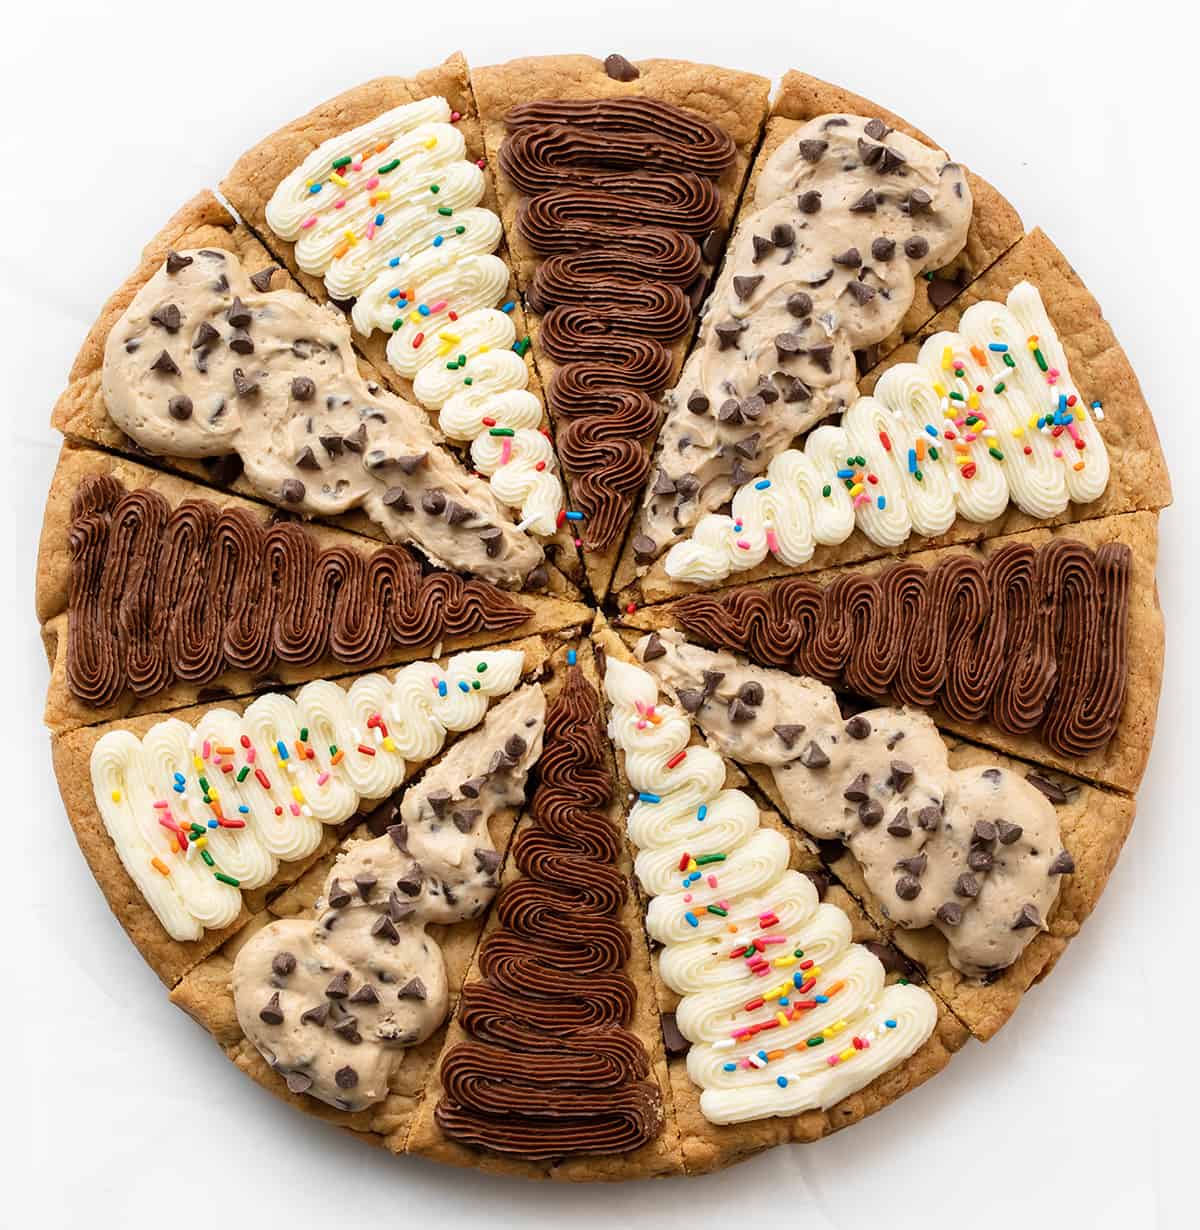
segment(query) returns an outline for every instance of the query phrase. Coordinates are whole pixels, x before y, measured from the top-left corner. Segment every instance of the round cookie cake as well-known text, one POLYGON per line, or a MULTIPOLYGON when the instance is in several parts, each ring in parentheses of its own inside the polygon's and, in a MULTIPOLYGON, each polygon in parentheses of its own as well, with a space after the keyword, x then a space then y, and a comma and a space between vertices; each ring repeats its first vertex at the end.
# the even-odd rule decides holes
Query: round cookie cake
POLYGON ((1052 241, 932 139, 874 103, 796 71, 780 81, 693 62, 559 56, 473 69, 457 54, 427 72, 363 83, 265 138, 165 224, 89 333, 52 418, 64 438, 42 529, 36 597, 51 674, 46 716, 65 811, 108 904, 170 995, 249 1077, 296 1107, 392 1151, 521 1176, 584 1180, 704 1173, 783 1141, 813 1141, 875 1112, 942 1070, 970 1036, 987 1042, 1052 968, 1097 902, 1130 828, 1155 725, 1164 646, 1155 585, 1157 518, 1171 491, 1151 414, 1100 308, 1052 241))

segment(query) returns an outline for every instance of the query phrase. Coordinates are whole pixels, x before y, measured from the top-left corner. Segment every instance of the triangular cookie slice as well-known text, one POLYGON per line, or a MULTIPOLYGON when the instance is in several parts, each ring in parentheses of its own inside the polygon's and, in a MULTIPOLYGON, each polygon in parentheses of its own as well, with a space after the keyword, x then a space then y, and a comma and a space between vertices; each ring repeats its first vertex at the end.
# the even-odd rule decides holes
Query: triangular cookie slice
POLYGON ((872 709, 843 717, 831 692, 814 680, 748 665, 733 655, 708 651, 666 634, 638 642, 634 654, 689 711, 714 748, 745 767, 790 822, 817 840, 843 842, 850 853, 830 864, 876 922, 926 971, 931 985, 968 1028, 985 1041, 1015 1012, 1025 989, 1048 973, 1097 901, 1133 821, 1134 800, 938 734, 928 715, 917 709, 872 709))
POLYGON ((508 586, 570 593, 570 583, 555 567, 547 568, 542 541, 527 533, 487 481, 463 467, 420 408, 387 392, 375 370, 351 350, 349 330, 340 314, 310 301, 249 232, 206 192, 178 212, 148 246, 138 269, 112 297, 85 342, 51 421, 65 435, 145 460, 153 453, 162 466, 304 515, 320 517, 375 538, 416 543, 428 557, 508 586))
POLYGON ((595 635, 607 662, 606 689, 612 709, 610 727, 634 803, 629 819, 639 881, 648 900, 647 927, 658 946, 655 982, 685 1163, 690 1174, 715 1169, 782 1142, 816 1140, 881 1108, 939 1072, 968 1035, 938 1000, 903 978, 903 967, 850 897, 824 871, 814 853, 769 810, 761 810, 718 756, 689 738, 689 724, 678 710, 657 703, 658 686, 611 629, 595 635))
POLYGON ((657 395, 674 382, 693 332, 694 319, 721 251, 763 122, 769 83, 759 76, 684 61, 652 60, 634 63, 615 55, 603 61, 583 56, 532 57, 477 70, 471 75, 489 160, 500 167, 497 185, 502 217, 529 312, 534 351, 548 399, 591 586, 598 599, 606 593, 623 537, 649 468, 649 452, 658 429, 657 395))
POLYGON ((328 526, 285 519, 261 505, 125 459, 68 443, 64 445, 49 492, 39 553, 36 603, 52 671, 45 720, 54 731, 325 678, 508 640, 581 627, 592 617, 587 607, 541 594, 513 595, 488 583, 437 570, 423 572, 415 554, 328 526))
POLYGON ((1040 230, 1023 238, 919 332, 859 381, 862 396, 835 427, 828 424, 810 433, 803 446, 778 454, 763 476, 737 489, 730 513, 703 517, 690 535, 654 562, 623 600, 655 602, 693 590, 794 573, 933 546, 1132 511, 1165 507, 1171 500, 1170 484, 1156 430, 1133 370, 1098 305, 1061 253, 1040 230))
POLYGON ((441 749, 448 737, 479 724, 492 696, 507 696, 526 674, 537 674, 549 653, 542 638, 531 638, 502 650, 470 651, 439 662, 413 663, 397 672, 309 682, 292 696, 278 692, 76 729, 52 738, 52 752, 61 796, 81 848, 117 920, 168 987, 233 934, 283 886, 289 883, 441 749))
POLYGON ((1157 518, 1153 512, 1140 512, 984 539, 979 544, 937 548, 912 555, 693 595, 624 615, 621 624, 648 631, 676 628, 702 644, 743 654, 756 663, 820 679, 844 693, 923 706, 940 727, 986 745, 1133 794, 1149 757, 1163 669, 1163 623, 1156 592, 1157 518))
POLYGON ((558 695, 550 702, 538 789, 515 837, 496 904, 408 1141, 408 1151, 438 1160, 506 1174, 576 1180, 612 1180, 675 1173, 682 1168, 639 898, 631 889, 632 873, 594 663, 588 645, 579 656, 571 650, 558 695))

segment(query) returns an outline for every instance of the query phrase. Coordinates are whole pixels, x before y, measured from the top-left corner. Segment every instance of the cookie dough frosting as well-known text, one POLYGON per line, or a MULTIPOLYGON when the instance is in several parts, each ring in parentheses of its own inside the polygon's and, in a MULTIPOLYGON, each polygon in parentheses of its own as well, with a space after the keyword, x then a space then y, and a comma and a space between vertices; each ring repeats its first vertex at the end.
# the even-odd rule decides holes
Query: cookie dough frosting
POLYGON ((906 709, 875 709, 843 721, 832 691, 813 680, 746 665, 731 654, 698 648, 671 630, 642 639, 637 651, 663 685, 672 689, 719 753, 739 762, 769 766, 790 818, 815 838, 843 840, 860 865, 866 881, 890 920, 904 928, 936 927, 947 940, 950 963, 967 976, 982 976, 1009 966, 1041 930, 1058 896, 1061 875, 1075 870, 1070 854, 1063 849, 1055 810, 1041 789, 1007 768, 949 768, 947 747, 926 714, 906 709))
POLYGON ((67 680, 73 695, 93 706, 108 706, 127 690, 140 697, 154 695, 177 681, 205 685, 231 669, 262 676, 278 663, 307 667, 329 656, 350 668, 367 666, 392 647, 428 646, 477 631, 506 632, 529 620, 532 611, 489 583, 442 572, 424 575, 411 553, 392 545, 361 553, 346 546, 320 549, 312 532, 294 521, 269 525, 248 511, 190 498, 174 508, 151 488, 128 491, 111 476, 90 476, 81 483, 73 500, 70 529, 71 581, 68 615, 67 680))
POLYGON ((523 802, 526 778, 541 749, 544 697, 539 686, 520 688, 491 711, 483 728, 459 742, 400 802, 400 821, 376 839, 349 843, 326 878, 315 919, 281 919, 255 934, 237 955, 231 980, 238 1020, 246 1035, 293 1090, 351 1112, 385 1099, 391 1073, 403 1060, 405 1049, 427 1039, 444 1020, 449 998, 443 953, 425 931, 427 924, 451 925, 479 916, 495 894, 501 854, 494 849, 488 827, 493 815, 523 802))
POLYGON ((305 272, 322 277, 333 300, 354 300, 351 316, 357 330, 367 336, 378 328, 391 334, 387 350, 390 365, 413 382, 414 393, 424 406, 441 410, 439 425, 449 439, 470 444, 475 470, 489 477, 496 498, 520 511, 521 524, 538 535, 553 534, 563 498, 552 449, 540 430, 543 409, 528 388, 528 372, 510 315, 509 268, 493 253, 503 240, 500 219, 480 204, 486 187, 482 164, 468 160, 458 116, 443 97, 433 97, 400 106, 322 144, 279 184, 266 208, 267 222, 279 237, 294 242, 296 262, 305 272))
POLYGON ((883 340, 897 328, 913 300, 917 275, 943 266, 963 248, 971 215, 971 198, 963 170, 945 156, 877 119, 826 114, 801 125, 770 157, 758 181, 752 210, 740 222, 706 311, 700 341, 667 401, 668 413, 659 442, 656 477, 648 493, 635 546, 641 562, 648 562, 703 515, 725 503, 746 479, 759 473, 804 430, 851 405, 858 393, 855 351, 883 340))
POLYGON ((338 825, 355 814, 363 801, 386 798, 401 786, 409 763, 427 761, 441 749, 448 731, 468 731, 482 720, 491 699, 513 691, 525 661, 520 650, 463 653, 450 658, 445 669, 432 662, 411 663, 390 680, 379 674, 363 676, 346 688, 324 679, 304 685, 293 697, 272 692, 255 699, 242 714, 215 707, 194 724, 173 717, 150 728, 142 738, 123 728, 104 733, 92 751, 90 769, 97 808, 125 869, 171 938, 180 941, 196 940, 235 921, 241 911, 241 891, 270 883, 280 862, 294 862, 316 851, 325 825, 338 825))
POLYGON ((547 717, 539 787, 533 798, 530 821, 514 842, 514 862, 523 875, 502 889, 495 905, 500 924, 483 943, 478 964, 482 978, 464 986, 458 1015, 470 1039, 454 1046, 441 1061, 443 1095, 434 1114, 444 1134, 471 1146, 541 1162, 568 1155, 629 1153, 659 1134, 664 1119, 661 1098, 643 1042, 629 1030, 638 991, 624 970, 630 954, 630 935, 619 918, 629 884, 617 866, 622 841, 608 814, 613 788, 597 694, 573 667, 547 717))
POLYGON ((934 334, 921 347, 917 363, 896 364, 880 378, 873 396, 857 399, 837 426, 823 426, 809 434, 803 449, 788 449, 771 459, 764 478, 741 487, 734 495, 730 515, 704 515, 690 540, 677 543, 666 556, 667 575, 682 581, 711 582, 761 564, 769 554, 792 567, 808 562, 817 546, 842 543, 857 526, 875 545, 896 548, 914 534, 932 538, 947 532, 958 516, 982 524, 1000 516, 1010 503, 1041 521, 1061 514, 1070 503, 1086 504, 1100 497, 1108 483, 1109 457, 1096 422, 1103 416, 1098 401, 1089 410, 1072 380, 1064 351, 1035 286, 1023 281, 1009 293, 1006 304, 981 300, 962 314, 959 331, 934 334))
POLYGON ((231 252, 206 250, 169 254, 163 266, 142 288, 111 331, 105 350, 102 387, 109 414, 118 426, 150 453, 178 457, 241 456, 247 480, 266 498, 296 512, 329 517, 360 507, 393 539, 415 543, 433 562, 472 573, 514 588, 543 561, 541 548, 518 528, 484 481, 465 472, 418 408, 362 380, 347 330, 336 313, 292 291, 261 291, 231 252))
POLYGON ((1072 539, 1056 538, 1039 547, 1020 542, 1001 547, 983 560, 966 553, 950 555, 931 568, 905 560, 870 576, 857 571, 842 573, 824 588, 802 577, 788 578, 772 586, 689 596, 676 603, 672 615, 689 634, 713 646, 735 650, 766 666, 779 667, 867 696, 892 695, 905 706, 939 707, 959 721, 987 721, 1014 735, 1036 731, 1047 745, 1063 756, 1083 756, 1104 747, 1114 736, 1123 714, 1128 678, 1129 589, 1133 555, 1127 544, 1109 543, 1094 550, 1072 539))
POLYGON ((499 153, 502 171, 525 198, 518 217, 519 233, 542 259, 528 294, 529 307, 542 315, 538 343, 558 368, 547 390, 559 452, 572 480, 572 501, 585 516, 581 536, 586 548, 602 551, 618 537, 649 471, 647 443, 659 423, 654 397, 670 378, 673 362, 669 347, 688 332, 705 285, 705 272, 720 252, 713 231, 722 207, 717 181, 734 160, 736 149, 728 134, 697 115, 652 98, 628 97, 577 101, 536 100, 519 104, 505 117, 510 132, 499 153))
POLYGON ((689 745, 691 725, 680 711, 658 704, 658 683, 646 670, 609 658, 604 685, 612 707, 610 735, 625 755, 626 775, 639 796, 627 820, 630 838, 639 850, 635 871, 652 900, 647 914, 647 933, 664 946, 658 966, 665 983, 682 996, 675 1022, 691 1046, 687 1056, 688 1075, 702 1090, 699 1109, 713 1123, 731 1123, 830 1107, 911 1056, 932 1033, 938 1014, 931 995, 912 985, 884 986, 884 967, 870 951, 851 942, 851 922, 838 907, 820 902, 811 880, 788 867, 791 846, 783 833, 759 827, 759 811, 746 793, 722 789, 726 771, 722 758, 709 748, 689 745))

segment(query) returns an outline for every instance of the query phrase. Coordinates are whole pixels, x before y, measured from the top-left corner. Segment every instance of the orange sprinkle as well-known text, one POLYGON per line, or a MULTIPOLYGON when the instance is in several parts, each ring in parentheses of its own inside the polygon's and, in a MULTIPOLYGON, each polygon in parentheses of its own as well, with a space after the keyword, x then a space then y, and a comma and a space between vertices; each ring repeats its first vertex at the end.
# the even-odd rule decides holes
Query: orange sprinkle
POLYGON ((163 876, 170 876, 170 869, 161 859, 155 857, 151 861, 151 865, 163 876))
POLYGON ((831 997, 844 989, 846 984, 844 980, 839 980, 827 988, 824 995, 831 997))
POLYGON ((972 355, 980 366, 986 367, 987 365, 986 357, 983 351, 977 346, 970 347, 972 355))
POLYGON ((339 259, 345 255, 348 251, 350 246, 348 241, 343 240, 335 249, 333 254, 335 259, 339 259))
POLYGON ((344 751, 339 749, 333 756, 330 763, 335 766, 341 762, 344 757, 344 751))

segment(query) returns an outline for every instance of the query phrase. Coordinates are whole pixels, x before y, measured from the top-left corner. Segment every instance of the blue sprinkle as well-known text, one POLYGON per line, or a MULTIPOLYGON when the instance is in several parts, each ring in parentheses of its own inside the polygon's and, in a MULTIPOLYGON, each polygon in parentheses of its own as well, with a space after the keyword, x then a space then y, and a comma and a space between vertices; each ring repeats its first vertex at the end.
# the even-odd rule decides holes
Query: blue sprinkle
POLYGON ((445 697, 447 694, 447 683, 443 680, 438 682, 438 691, 440 696, 445 697))
POLYGON ((884 1021, 884 1025, 889 1029, 894 1029, 897 1027, 897 1023, 895 1019, 888 1018, 884 1021))
POLYGON ((470 690, 469 685, 464 681, 460 681, 458 687, 459 685, 460 690, 467 694, 470 690))
POLYGON ((184 783, 185 779, 184 775, 177 771, 174 774, 174 780, 179 783, 184 783))
POLYGON ((925 427, 925 432, 936 439, 938 435, 938 430, 932 425, 928 423, 925 427))
POLYGON ((781 996, 778 1001, 778 1004, 782 1007, 787 1007, 790 1003, 789 999, 785 996, 781 996))
POLYGON ((837 471, 837 477, 843 479, 853 477, 854 470, 842 468, 837 471))
POLYGON ((573 649, 568 651, 567 658, 568 665, 573 666, 577 664, 577 652, 573 649))
POLYGON ((583 513, 579 511, 567 511, 565 514, 566 519, 572 521, 579 521, 583 520, 583 513))
POLYGON ((698 821, 705 821, 707 814, 707 805, 701 805, 698 810, 697 817, 698 821))
POLYGON ((765 1062, 768 1058, 766 1050, 761 1050, 757 1053, 759 1058, 765 1062))
POLYGON ((755 490, 767 490, 771 485, 770 480, 763 479, 755 483, 755 490))
POLYGON ((401 293, 399 289, 394 288, 388 292, 388 298, 393 300, 399 298, 401 293))
POLYGON ((886 508, 886 498, 882 495, 877 498, 877 505, 878 509, 882 511, 886 508))
POLYGON ((1098 410, 1102 408, 1102 404, 1100 400, 1094 400, 1091 404, 1092 410, 1098 410))
POLYGON ((777 1085, 781 1088, 786 1088, 788 1084, 788 1080, 787 1077, 781 1075, 776 1078, 777 1085))
POLYGON ((210 829, 214 829, 218 827, 218 822, 214 819, 208 821, 208 826, 210 829))
POLYGON ((277 749, 280 759, 285 761, 290 758, 286 745, 282 740, 277 740, 277 749))
POLYGON ((795 972, 792 977, 793 985, 798 989, 803 985, 804 979, 804 974, 801 972, 795 972))
POLYGON ((515 301, 509 301, 501 305, 501 310, 506 313, 511 313, 515 307, 515 301))
POLYGON ((639 800, 646 803, 657 804, 661 801, 660 797, 656 794, 648 792, 639 792, 638 796, 639 800))
POLYGON ((693 927, 698 927, 699 921, 695 914, 688 910, 685 914, 686 921, 693 927))
POLYGON ((917 468, 916 457, 916 453, 915 449, 908 449, 908 468, 910 473, 915 473, 917 468))
POLYGON ((406 308, 408 305, 408 301, 406 298, 402 298, 397 301, 395 305, 398 310, 406 308))
POLYGON ((815 1002, 819 1004, 828 1003, 828 997, 823 995, 815 995, 814 998, 815 1002))
POLYGON ((249 814, 249 807, 244 804, 243 805, 239 805, 238 809, 239 813, 244 814, 249 814))
POLYGON ((319 193, 322 187, 323 186, 319 183, 311 185, 310 184, 309 191, 310 194, 314 194, 319 193))
POLYGON ((723 1065, 723 1070, 727 1072, 733 1072, 737 1070, 737 1065, 733 1062, 728 1062, 723 1065))
POLYGON ((400 257, 393 257, 388 261, 389 267, 394 268, 398 267, 400 261, 400 257))
POLYGON ((385 216, 382 212, 376 215, 375 220, 375 226, 382 226, 385 220, 385 216))
POLYGON ((1067 410, 1067 397, 1065 393, 1060 393, 1058 403, 1058 405, 1060 412, 1067 410))
POLYGON ((183 783, 177 782, 173 788, 175 792, 181 794, 185 793, 185 787, 183 783))
POLYGON ((420 304, 417 310, 419 314, 424 317, 428 317, 430 314, 430 308, 424 304, 420 304))
POLYGON ((993 352, 1006 352, 1008 348, 1007 344, 1001 343, 990 343, 988 349, 993 352))
POLYGON ((436 248, 441 246, 444 241, 444 237, 439 235, 435 237, 433 241, 432 246, 436 248))

